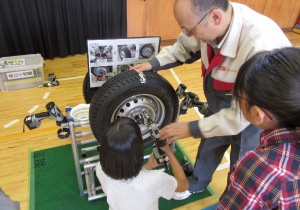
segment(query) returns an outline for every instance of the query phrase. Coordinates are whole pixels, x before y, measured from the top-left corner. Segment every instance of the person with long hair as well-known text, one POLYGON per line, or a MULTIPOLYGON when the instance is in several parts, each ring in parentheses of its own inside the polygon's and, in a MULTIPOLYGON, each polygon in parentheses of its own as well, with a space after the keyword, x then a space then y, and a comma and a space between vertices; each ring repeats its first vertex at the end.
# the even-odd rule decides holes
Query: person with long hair
POLYGON ((243 156, 239 160, 234 167, 234 171, 231 176, 228 191, 219 204, 218 209, 299 209, 300 205, 300 93, 300 49, 288 47, 286 48, 261 52, 255 55, 242 65, 237 76, 233 91, 233 98, 241 109, 243 115, 248 121, 264 130, 260 135, 260 144, 256 150, 248 152, 243 156))
POLYGON ((148 161, 144 166, 144 146, 140 128, 136 122, 131 118, 121 117, 112 122, 104 132, 100 140, 100 161, 96 166, 96 174, 107 197, 107 201, 110 209, 129 210, 151 210, 158 209, 158 199, 162 197, 168 200, 172 198, 175 192, 182 192, 188 189, 188 184, 187 179, 183 170, 168 144, 160 148, 167 154, 173 171, 174 177, 159 170, 150 170, 158 166, 152 153, 148 161))

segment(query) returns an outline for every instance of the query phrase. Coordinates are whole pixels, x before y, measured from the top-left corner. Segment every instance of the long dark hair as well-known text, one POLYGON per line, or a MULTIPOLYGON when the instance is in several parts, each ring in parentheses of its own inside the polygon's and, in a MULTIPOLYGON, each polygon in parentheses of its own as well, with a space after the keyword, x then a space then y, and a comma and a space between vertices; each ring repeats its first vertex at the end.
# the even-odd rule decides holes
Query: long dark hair
POLYGON ((123 117, 119 118, 110 124, 103 134, 100 140, 100 163, 104 172, 109 176, 114 179, 128 179, 137 176, 141 169, 144 161, 144 148, 143 141, 140 129, 136 122, 130 118, 123 117))
POLYGON ((238 73, 233 92, 233 97, 238 103, 243 92, 246 96, 248 109, 254 105, 265 109, 272 113, 278 121, 279 127, 295 128, 300 126, 300 49, 292 47, 285 47, 287 48, 278 49, 271 51, 264 51, 256 54, 242 65, 238 73))

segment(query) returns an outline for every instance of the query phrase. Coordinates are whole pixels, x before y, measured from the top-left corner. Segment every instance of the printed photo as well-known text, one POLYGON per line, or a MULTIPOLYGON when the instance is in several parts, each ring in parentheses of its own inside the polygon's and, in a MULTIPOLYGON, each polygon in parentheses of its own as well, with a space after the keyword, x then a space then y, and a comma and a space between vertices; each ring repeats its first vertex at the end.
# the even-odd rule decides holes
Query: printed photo
POLYGON ((108 45, 100 46, 97 44, 90 44, 89 51, 90 64, 91 63, 95 63, 112 62, 113 60, 113 47, 112 45, 108 45))
POLYGON ((129 70, 130 68, 134 66, 134 64, 126 64, 122 65, 118 65, 117 68, 117 74, 118 74, 125 71, 129 70))
POLYGON ((118 45, 118 61, 125 61, 134 59, 136 55, 136 45, 134 44, 131 44, 127 45, 118 45))
POLYGON ((107 80, 108 77, 111 73, 112 75, 112 66, 101 66, 97 67, 92 67, 91 70, 92 77, 91 80, 94 81, 103 81, 107 80))
POLYGON ((154 57, 155 53, 155 44, 151 43, 146 43, 148 44, 140 44, 139 47, 139 59, 148 59, 154 57))

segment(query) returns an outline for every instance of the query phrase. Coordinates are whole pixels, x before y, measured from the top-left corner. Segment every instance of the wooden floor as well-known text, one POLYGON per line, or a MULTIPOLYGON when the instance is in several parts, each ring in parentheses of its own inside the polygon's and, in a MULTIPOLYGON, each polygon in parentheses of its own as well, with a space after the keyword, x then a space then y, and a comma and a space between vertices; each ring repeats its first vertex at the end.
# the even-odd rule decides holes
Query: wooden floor
MULTIPOLYGON (((36 105, 40 106, 34 113, 45 112, 45 106, 49 101, 54 101, 59 108, 64 112, 65 106, 70 106, 77 105, 84 102, 82 94, 82 87, 83 77, 87 71, 87 57, 85 53, 84 55, 77 55, 64 58, 56 58, 52 60, 45 60, 44 74, 54 73, 58 79, 70 79, 60 81, 60 85, 53 87, 32 88, 5 92, 0 92, 1 103, 0 114, 1 112, 0 135, 0 185, 5 192, 10 195, 12 199, 20 201, 22 210, 28 209, 29 194, 28 179, 29 174, 28 167, 28 151, 33 150, 35 151, 67 144, 70 144, 70 139, 59 139, 56 134, 59 127, 56 126, 54 120, 43 120, 41 125, 38 129, 30 131, 27 129, 23 134, 23 121, 25 116, 31 114, 27 112, 36 105), (3 126, 17 119, 18 122, 6 128, 3 126), (47 99, 42 99, 46 92, 51 93, 47 99)), ((188 87, 188 90, 198 94, 201 100, 205 100, 202 88, 202 78, 200 77, 201 61, 196 63, 175 68, 173 69, 180 81, 188 87)), ((177 209, 200 209, 214 204, 218 202, 218 198, 225 186, 228 169, 224 169, 216 172, 210 185, 217 195, 187 205, 177 209)), ((194 161, 195 159, 200 139, 187 138, 179 141, 194 161)), ((198 114, 191 108, 186 115, 180 116, 179 121, 190 121, 199 119, 198 114)), ((165 77, 176 89, 178 84, 170 70, 158 72, 165 77)), ((287 34, 294 46, 300 47, 300 34, 289 32, 287 34)), ((222 164, 228 161, 224 158, 222 164)))

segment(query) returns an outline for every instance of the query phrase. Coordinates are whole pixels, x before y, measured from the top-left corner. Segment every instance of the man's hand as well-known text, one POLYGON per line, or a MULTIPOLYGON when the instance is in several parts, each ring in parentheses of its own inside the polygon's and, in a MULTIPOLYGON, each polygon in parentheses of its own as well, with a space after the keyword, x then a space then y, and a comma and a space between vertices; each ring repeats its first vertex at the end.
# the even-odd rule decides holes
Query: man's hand
POLYGON ((146 63, 138 64, 130 68, 129 70, 136 70, 137 74, 138 73, 145 71, 148 71, 152 69, 152 65, 148 62, 144 62, 146 63))
POLYGON ((160 137, 160 139, 164 140, 168 139, 168 143, 174 142, 176 140, 184 138, 190 137, 191 135, 188 123, 186 122, 181 122, 179 123, 173 123, 169 125, 166 126, 159 131, 160 137))

